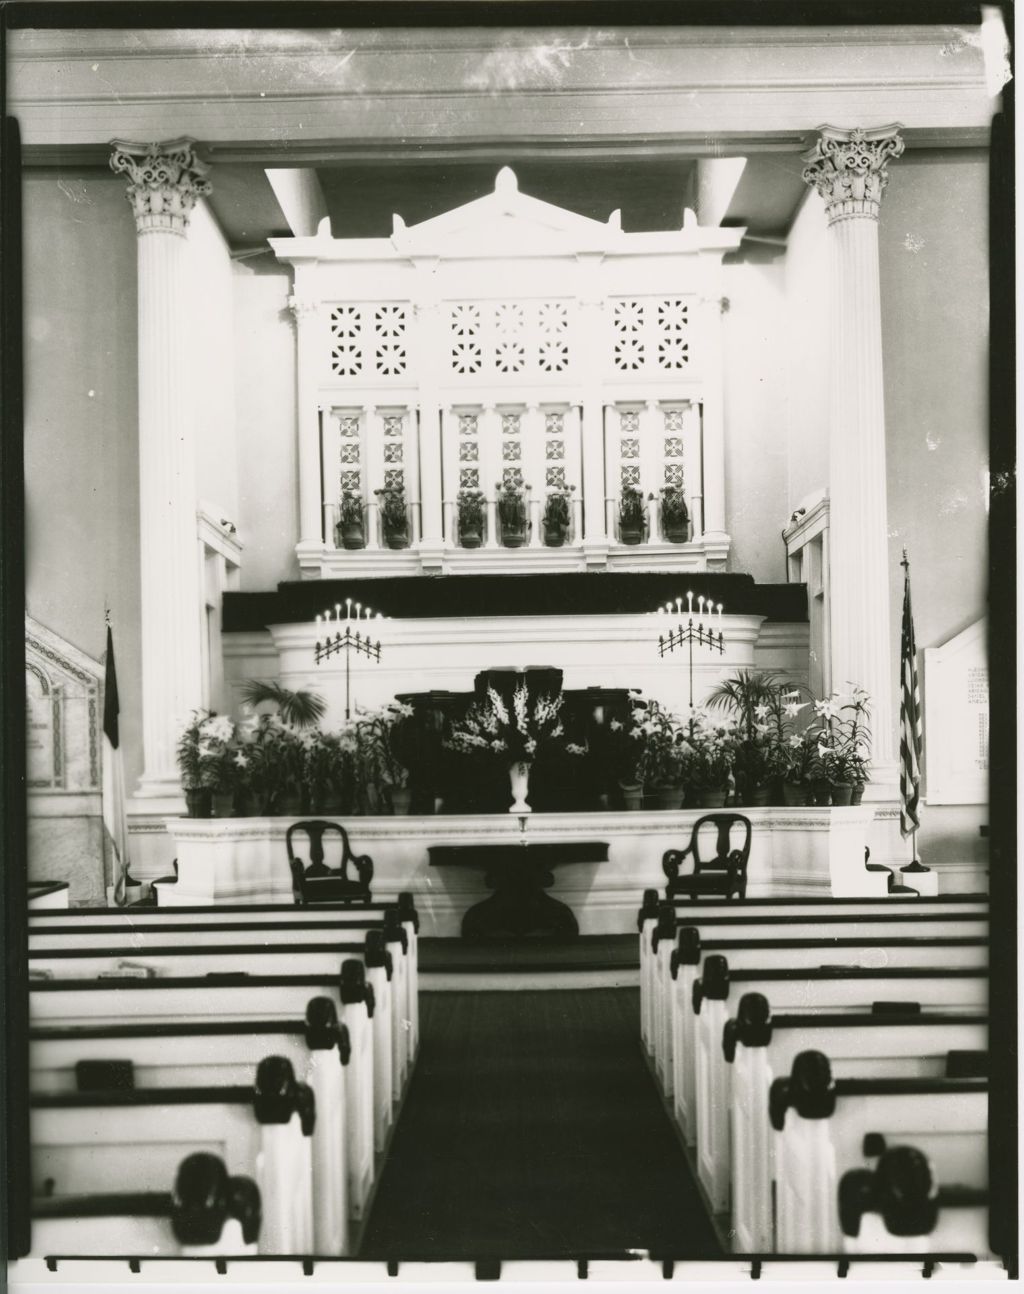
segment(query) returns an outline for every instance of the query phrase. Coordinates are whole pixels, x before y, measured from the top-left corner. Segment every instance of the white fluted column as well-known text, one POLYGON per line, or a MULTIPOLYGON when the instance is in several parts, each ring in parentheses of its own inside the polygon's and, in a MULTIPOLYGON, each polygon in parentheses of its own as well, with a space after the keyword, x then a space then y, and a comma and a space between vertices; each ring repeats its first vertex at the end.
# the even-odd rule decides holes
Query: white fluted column
POLYGON ((886 492, 886 456, 878 244, 878 221, 882 194, 888 179, 885 163, 903 153, 903 142, 895 125, 866 131, 823 127, 803 174, 825 200, 829 226, 831 303, 829 437, 831 657, 833 687, 844 693, 851 682, 865 687, 873 700, 873 786, 878 789, 895 781, 894 744, 895 724, 891 681, 893 668, 889 605, 890 580, 886 492))
POLYGON ((189 138, 162 143, 147 144, 113 141, 110 168, 128 178, 127 196, 133 208, 138 236, 138 424, 140 472, 140 525, 143 775, 137 792, 142 796, 177 795, 179 787, 176 753, 178 723, 202 704, 202 605, 198 548, 192 373, 189 358, 189 328, 193 305, 188 295, 187 228, 197 198, 210 192, 206 165, 197 159, 189 138))
POLYGON ((582 353, 578 361, 583 377, 581 408, 582 482, 584 526, 583 546, 587 566, 600 567, 607 563, 609 539, 606 523, 606 492, 604 442, 605 436, 601 362, 606 350, 604 332, 604 298, 581 297, 579 304, 579 331, 582 353))
POLYGON ((705 388, 707 395, 703 406, 702 429, 702 450, 703 472, 702 484, 704 529, 702 537, 708 570, 725 570, 732 541, 726 527, 725 474, 725 428, 724 409, 725 393, 723 363, 722 315, 725 301, 717 291, 712 295, 704 297, 699 304, 698 312, 704 348, 705 388))

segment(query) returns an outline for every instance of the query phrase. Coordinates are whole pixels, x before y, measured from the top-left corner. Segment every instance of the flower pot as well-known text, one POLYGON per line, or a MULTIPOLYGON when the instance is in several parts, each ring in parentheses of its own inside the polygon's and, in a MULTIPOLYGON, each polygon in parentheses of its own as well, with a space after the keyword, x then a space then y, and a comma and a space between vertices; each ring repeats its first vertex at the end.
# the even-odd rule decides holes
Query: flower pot
POLYGON ((288 791, 280 796, 275 813, 279 816, 298 817, 303 813, 301 792, 288 791))
POLYGON ((506 547, 515 548, 524 546, 527 538, 525 529, 507 529, 503 528, 501 534, 502 545, 506 547))
POLYGON ((544 535, 544 545, 550 547, 560 547, 564 545, 565 541, 565 532, 561 529, 545 528, 544 535))
POLYGON ((808 789, 803 783, 785 782, 783 786, 783 803, 788 807, 796 807, 808 805, 808 789))
POLYGON ((352 524, 350 525, 339 525, 338 530, 342 545, 347 550, 362 549, 365 545, 364 530, 362 524, 352 524))
POLYGON ((628 811, 639 811, 643 805, 643 785, 639 783, 619 784, 623 800, 623 808, 628 811))
POLYGON ((235 796, 230 792, 219 792, 212 795, 212 816, 216 818, 230 818, 234 816, 235 796))
POLYGON ((831 785, 827 780, 817 779, 812 784, 811 789, 813 796, 813 803, 818 806, 828 806, 831 802, 831 785))
POLYGON ((831 794, 832 804, 838 806, 849 806, 852 801, 853 786, 849 783, 833 783, 831 786, 831 794))
POLYGON ((663 810, 677 810, 682 807, 684 796, 683 786, 662 785, 652 788, 655 809, 663 810))
POLYGON ((637 545, 641 543, 643 535, 643 530, 642 526, 629 526, 624 524, 620 524, 620 542, 624 544, 637 545))
POLYGON ((252 816, 253 812, 252 796, 246 790, 237 790, 234 792, 231 816, 236 818, 252 816))
POLYGON ((407 816, 409 814, 412 796, 411 788, 392 786, 390 794, 393 815, 407 816))
POLYGON ((770 789, 767 784, 763 784, 756 787, 750 792, 747 800, 747 804, 752 807, 767 807, 770 802, 770 789))
POLYGON ((407 528, 402 530, 386 530, 384 535, 386 547, 392 550, 403 549, 409 546, 409 536, 407 528))
POLYGON ((527 797, 529 790, 530 763, 526 761, 517 761, 509 766, 509 772, 510 790, 514 801, 509 808, 509 813, 524 815, 533 811, 527 802, 527 797))
POLYGON ((700 807, 710 809, 723 807, 725 804, 727 793, 724 789, 708 789, 700 792, 700 807))
POLYGON ((857 783, 852 786, 851 805, 859 805, 862 803, 865 787, 865 783, 857 783))
POLYGON ((686 543, 688 538, 688 528, 686 524, 680 525, 665 525, 664 530, 664 536, 667 541, 673 543, 686 543))
POLYGON ((184 792, 186 804, 186 815, 190 818, 208 818, 212 816, 212 792, 207 788, 186 788, 184 792))
POLYGON ((463 548, 469 548, 473 549, 478 548, 482 545, 482 530, 466 530, 460 529, 459 535, 460 543, 463 548))

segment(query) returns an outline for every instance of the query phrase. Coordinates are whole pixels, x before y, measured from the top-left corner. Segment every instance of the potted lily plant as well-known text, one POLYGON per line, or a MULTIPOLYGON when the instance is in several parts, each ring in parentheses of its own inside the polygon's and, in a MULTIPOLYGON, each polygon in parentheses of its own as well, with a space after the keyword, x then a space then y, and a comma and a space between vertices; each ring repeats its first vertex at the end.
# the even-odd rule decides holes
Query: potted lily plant
POLYGON ((623 486, 619 504, 619 527, 620 541, 625 544, 635 545, 642 542, 645 524, 645 503, 643 493, 635 486, 623 486))
POLYGON ((726 801, 735 766, 737 745, 736 720, 730 715, 718 715, 699 709, 687 722, 680 744, 682 749, 683 782, 688 800, 696 799, 703 808, 721 808, 726 801))
POLYGON ((407 504, 404 489, 400 487, 390 487, 375 491, 378 501, 382 537, 386 547, 390 549, 402 549, 409 546, 409 524, 407 504))
POLYGON ((545 545, 553 547, 563 546, 569 534, 571 518, 571 496, 574 486, 567 486, 563 488, 553 488, 547 493, 542 519, 545 545))
POLYGON ((229 775, 227 761, 235 733, 233 724, 230 718, 202 710, 193 711, 183 728, 177 746, 177 759, 186 800, 187 816, 195 818, 212 816, 213 793, 226 789, 229 775))
POLYGON ((481 546, 483 539, 485 508, 485 497, 481 490, 473 488, 461 488, 458 492, 456 501, 457 507, 458 531, 460 545, 465 548, 477 548, 481 546))
POLYGON ((501 542, 504 547, 522 547, 526 543, 528 531, 526 496, 524 485, 508 482, 504 483, 499 482, 496 487, 497 511, 501 542))
POLYGON ((682 490, 675 486, 665 486, 661 491, 661 515, 662 529, 665 539, 674 543, 687 543, 689 529, 689 513, 682 490))
POLYGON ((338 537, 343 547, 349 550, 361 549, 365 547, 365 526, 364 503, 360 494, 351 490, 345 490, 342 494, 339 520, 337 528, 338 537))

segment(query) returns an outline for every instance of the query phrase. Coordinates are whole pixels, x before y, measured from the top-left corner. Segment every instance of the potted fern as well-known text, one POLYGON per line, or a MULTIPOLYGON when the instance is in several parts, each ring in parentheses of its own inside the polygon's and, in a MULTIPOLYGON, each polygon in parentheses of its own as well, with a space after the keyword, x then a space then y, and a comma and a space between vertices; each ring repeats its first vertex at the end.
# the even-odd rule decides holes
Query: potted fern
POLYGON ((572 486, 552 489, 547 495, 542 520, 545 545, 555 547, 563 546, 568 536, 570 525, 570 507, 572 486))
POLYGON ((458 531, 460 545, 465 548, 479 548, 483 540, 484 518, 484 494, 477 488, 463 488, 458 491, 457 502, 458 531))
POLYGON ((528 526, 524 486, 512 483, 500 484, 496 487, 497 497, 497 510, 500 527, 501 544, 507 547, 521 547, 526 543, 528 526))
POLYGON ((661 518, 664 537, 671 543, 687 543, 689 528, 689 514, 682 490, 676 486, 665 486, 661 492, 661 518))
POLYGON ((619 504, 619 529, 620 541, 625 544, 636 545, 642 542, 644 532, 645 516, 644 496, 636 486, 623 486, 619 504))

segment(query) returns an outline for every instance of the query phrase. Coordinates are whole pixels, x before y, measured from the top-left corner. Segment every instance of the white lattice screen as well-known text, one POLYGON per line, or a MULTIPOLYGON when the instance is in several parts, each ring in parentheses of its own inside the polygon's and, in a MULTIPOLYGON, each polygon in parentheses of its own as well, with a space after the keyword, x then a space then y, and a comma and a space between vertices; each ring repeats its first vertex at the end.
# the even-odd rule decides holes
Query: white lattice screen
POLYGON ((690 327, 692 299, 684 296, 662 297, 611 297, 608 312, 609 334, 609 368, 617 374, 645 375, 674 373, 683 376, 691 365, 690 327))
POLYGON ((574 324, 575 316, 574 302, 567 300, 528 300, 476 301, 451 301, 446 304, 448 332, 447 365, 451 376, 466 378, 507 378, 512 376, 538 378, 571 372, 575 358, 574 324))
POLYGON ((397 378, 405 376, 410 371, 409 340, 411 309, 407 302, 383 303, 338 304, 329 309, 330 375, 342 378, 397 378))

